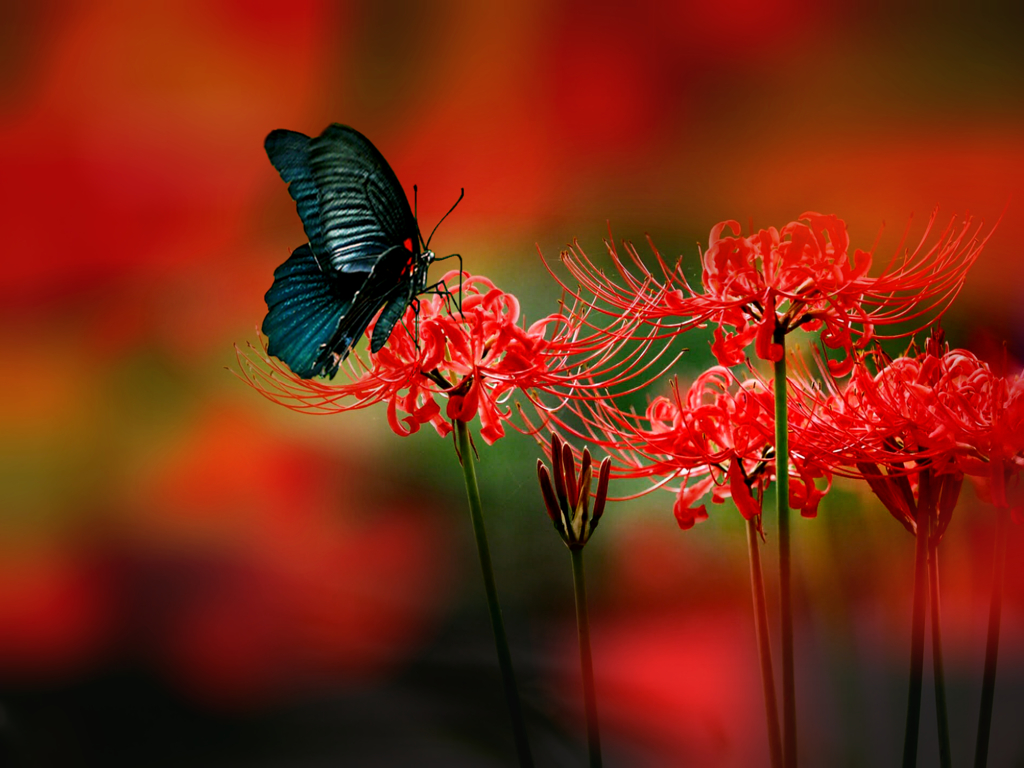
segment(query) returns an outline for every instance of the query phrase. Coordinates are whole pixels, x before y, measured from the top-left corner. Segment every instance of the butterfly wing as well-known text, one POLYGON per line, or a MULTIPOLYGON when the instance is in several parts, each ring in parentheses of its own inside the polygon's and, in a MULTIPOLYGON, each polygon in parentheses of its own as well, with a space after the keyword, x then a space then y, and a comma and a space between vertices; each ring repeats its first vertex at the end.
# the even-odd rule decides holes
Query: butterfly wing
POLYGON ((385 306, 377 320, 371 339, 371 352, 377 353, 384 346, 391 334, 396 324, 400 321, 411 302, 410 292, 402 285, 402 290, 392 297, 385 306))
POLYGON ((381 348, 412 297, 412 275, 421 256, 419 232, 409 204, 393 170, 371 142, 352 128, 334 123, 315 139, 294 131, 274 130, 264 140, 268 158, 288 184, 309 241, 275 272, 275 283, 267 294, 268 314, 263 327, 269 341, 268 352, 285 361, 294 372, 304 378, 325 374, 331 376, 381 308, 388 304, 387 316, 375 332, 371 348, 374 353, 381 348))
MULTIPOLYGON (((411 282, 404 277, 398 266, 406 262, 386 257, 380 261, 354 296, 351 307, 347 309, 339 323, 337 331, 329 345, 344 359, 352 346, 364 335, 368 326, 381 308, 386 307, 375 328, 371 345, 371 352, 377 353, 387 340, 395 321, 390 322, 386 335, 381 336, 378 330, 392 304, 406 296, 402 312, 411 299, 410 290, 411 282)), ((410 255, 404 250, 405 258, 410 255)))
POLYGON ((308 243, 296 249, 287 260, 275 270, 273 284, 265 295, 268 311, 261 328, 268 339, 268 353, 284 361, 294 373, 303 378, 324 375, 333 377, 343 356, 336 355, 333 343, 344 318, 350 315, 361 286, 365 281, 365 275, 329 275, 322 270, 310 247, 308 243))
POLYGON ((323 242, 322 228, 320 222, 320 194, 313 179, 310 163, 310 138, 302 133, 281 129, 271 131, 265 140, 265 149, 272 164, 288 185, 288 191, 296 203, 298 212, 313 253, 322 250, 323 242))
POLYGON ((275 130, 266 137, 265 146, 269 159, 289 186, 289 193, 295 201, 314 255, 325 271, 370 273, 379 260, 393 253, 396 245, 417 255, 420 251, 418 228, 407 199, 391 167, 368 139, 350 127, 334 123, 315 139, 289 130, 275 130))

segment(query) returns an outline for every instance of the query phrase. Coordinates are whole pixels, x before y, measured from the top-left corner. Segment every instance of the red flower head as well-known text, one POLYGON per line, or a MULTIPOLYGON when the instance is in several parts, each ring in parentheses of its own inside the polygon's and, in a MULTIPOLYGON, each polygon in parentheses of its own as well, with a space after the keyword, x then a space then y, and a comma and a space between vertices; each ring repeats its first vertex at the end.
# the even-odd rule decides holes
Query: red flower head
MULTIPOLYGON (((988 482, 981 488, 981 495, 997 507, 1010 509, 1014 520, 1024 524, 1024 508, 1011 503, 1006 491, 1011 481, 1019 483, 1020 474, 1024 469, 1024 377, 1021 373, 1002 375, 986 367, 976 378, 974 389, 965 395, 961 408, 965 419, 976 426, 970 438, 976 453, 960 457, 961 468, 968 474, 985 478, 988 482)), ((1000 368, 1006 369, 1005 361, 1000 368)))
MULTIPOLYGON (((865 360, 858 362, 845 388, 829 381, 830 393, 823 403, 819 391, 796 376, 791 382, 790 412, 807 413, 808 401, 816 401, 804 437, 805 444, 814 444, 819 453, 832 455, 848 472, 860 474, 897 520, 913 533, 920 510, 934 516, 934 536, 941 537, 950 521, 965 473, 987 474, 999 440, 993 405, 1000 381, 986 364, 965 350, 949 349, 943 342, 941 330, 936 329, 921 352, 890 360, 882 358, 877 372, 872 374, 865 360)), ((1015 439, 1017 450, 1022 446, 1020 437, 1015 439)))
MULTIPOLYGON (((664 487, 681 477, 683 484, 672 488, 678 495, 673 511, 681 528, 687 529, 708 517, 706 506, 695 503, 710 490, 715 504, 731 497, 745 519, 759 518, 764 491, 775 476, 773 394, 769 386, 758 379, 740 381, 725 367, 715 367, 704 373, 683 393, 673 381, 671 396, 656 396, 642 416, 621 411, 606 399, 590 406, 586 412, 577 411, 617 462, 612 472, 618 476, 657 478, 653 487, 664 487)), ((828 468, 821 462, 806 460, 795 443, 793 451, 790 504, 807 516, 814 516, 823 491, 818 490, 813 480, 818 477, 831 478, 828 468)))
MULTIPOLYGON (((839 217, 809 212, 779 229, 771 227, 743 238, 737 221, 724 221, 712 227, 707 250, 702 253, 702 292, 691 289, 679 265, 670 269, 655 251, 663 276, 659 281, 645 268, 631 245, 627 247, 632 263, 641 270, 642 280, 631 274, 609 240, 605 243, 626 285, 622 287, 610 281, 577 246, 561 255, 572 276, 612 311, 639 313, 650 323, 661 326, 668 317, 683 320, 678 329, 710 321, 717 324, 712 349, 720 364, 730 366, 743 362, 746 348, 753 342, 758 358, 779 361, 784 351, 777 339, 799 326, 811 331, 822 330, 822 340, 828 347, 849 350, 863 347, 876 335, 876 326, 925 318, 924 326, 941 315, 959 291, 984 242, 970 235, 970 218, 958 229, 952 220, 933 246, 925 247, 936 217, 934 213, 916 250, 901 257, 894 256, 880 276, 869 276, 874 254, 857 248, 851 255, 846 225, 839 217)), ((853 362, 830 361, 834 373, 848 372, 853 362)))
MULTIPOLYGON (((497 289, 486 277, 466 275, 462 282, 461 312, 450 306, 450 298, 438 294, 421 298, 407 313, 380 352, 368 354, 368 360, 352 354, 342 367, 349 381, 336 383, 296 376, 284 364, 251 345, 241 370, 247 382, 269 399, 302 413, 325 414, 355 410, 385 401, 390 427, 399 435, 409 435, 428 422, 444 437, 452 430, 451 419, 467 422, 479 414, 483 439, 490 445, 500 438, 513 411, 505 402, 514 390, 550 393, 560 398, 571 391, 581 375, 607 374, 605 381, 615 381, 617 366, 603 333, 598 339, 581 337, 580 328, 586 316, 567 312, 550 315, 528 327, 520 323, 520 305, 515 296, 497 289), (443 413, 439 400, 447 400, 443 413)), ((459 272, 451 272, 443 278, 449 286, 459 283, 459 272)), ((372 323, 365 333, 370 337, 374 327, 372 323)))

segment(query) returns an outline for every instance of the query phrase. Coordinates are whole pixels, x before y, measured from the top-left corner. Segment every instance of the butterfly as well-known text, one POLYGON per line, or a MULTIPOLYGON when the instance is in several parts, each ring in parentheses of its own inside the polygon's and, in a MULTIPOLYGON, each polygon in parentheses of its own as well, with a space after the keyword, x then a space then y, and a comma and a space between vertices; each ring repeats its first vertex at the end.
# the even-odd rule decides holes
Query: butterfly
POLYGON ((417 295, 430 291, 448 293, 444 283, 428 287, 427 270, 436 257, 423 240, 416 219, 396 175, 376 147, 356 129, 334 123, 316 138, 281 128, 267 135, 264 148, 295 202, 308 242, 294 250, 288 259, 274 271, 274 282, 265 295, 268 313, 262 324, 269 354, 279 358, 301 379, 322 375, 333 378, 340 365, 380 311, 371 339, 370 352, 380 351, 409 306, 418 309, 417 295))

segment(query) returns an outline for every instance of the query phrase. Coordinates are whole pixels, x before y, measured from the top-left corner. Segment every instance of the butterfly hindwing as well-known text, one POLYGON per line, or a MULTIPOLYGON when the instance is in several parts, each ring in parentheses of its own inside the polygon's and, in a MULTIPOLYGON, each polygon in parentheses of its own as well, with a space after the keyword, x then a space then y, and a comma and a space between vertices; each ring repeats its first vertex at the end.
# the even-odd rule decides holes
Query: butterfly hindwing
POLYGON ((407 290, 403 290, 392 298, 385 306, 376 322, 371 340, 371 352, 376 353, 384 346, 391 334, 396 324, 400 321, 411 302, 411 298, 407 290))
POLYGON ((268 313, 262 324, 262 331, 268 339, 268 353, 284 361, 294 373, 303 378, 310 378, 317 375, 333 376, 337 369, 337 361, 329 359, 328 346, 335 335, 342 320, 351 310, 353 302, 349 296, 358 294, 359 285, 352 285, 353 277, 343 280, 323 273, 308 244, 298 247, 285 262, 275 270, 273 284, 266 294, 268 313))

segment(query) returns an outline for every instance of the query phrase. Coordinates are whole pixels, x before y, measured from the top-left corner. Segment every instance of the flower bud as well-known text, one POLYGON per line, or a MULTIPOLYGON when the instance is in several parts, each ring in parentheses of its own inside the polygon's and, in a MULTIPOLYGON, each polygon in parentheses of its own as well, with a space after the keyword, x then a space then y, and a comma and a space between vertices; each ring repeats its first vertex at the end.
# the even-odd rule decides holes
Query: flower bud
POLYGON ((551 447, 552 469, 550 475, 542 460, 538 459, 538 476, 547 512, 560 536, 570 549, 582 548, 589 539, 603 513, 607 497, 611 464, 609 458, 603 459, 598 468, 598 483, 591 514, 591 483, 593 471, 593 462, 588 449, 584 449, 578 476, 571 448, 557 434, 553 434, 551 447))

